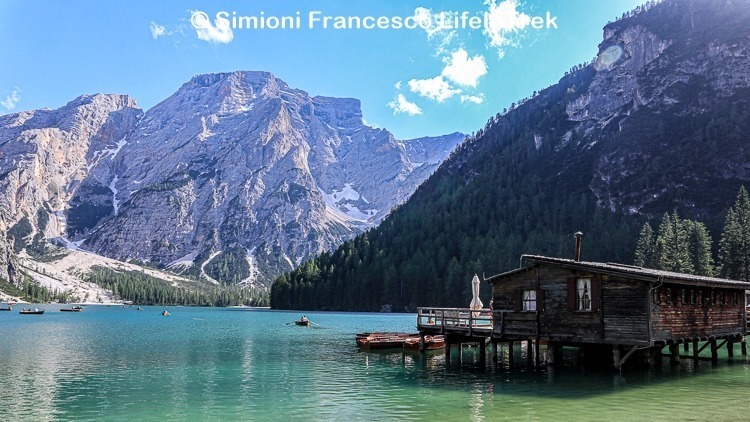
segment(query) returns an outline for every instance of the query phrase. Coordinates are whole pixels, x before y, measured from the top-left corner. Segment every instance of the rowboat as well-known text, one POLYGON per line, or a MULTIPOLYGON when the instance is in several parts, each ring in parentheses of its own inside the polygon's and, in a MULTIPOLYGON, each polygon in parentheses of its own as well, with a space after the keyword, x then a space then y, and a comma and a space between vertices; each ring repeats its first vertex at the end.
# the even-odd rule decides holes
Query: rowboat
POLYGON ((63 308, 59 310, 62 312, 82 312, 83 310, 83 308, 79 306, 74 306, 71 308, 63 308))
POLYGON ((8 307, 6 308, 0 308, 0 311, 12 311, 12 307, 8 307))
POLYGON ((360 333, 355 336, 356 341, 359 348, 365 350, 401 349, 407 339, 412 338, 419 339, 419 334, 397 333, 376 333, 360 333))
POLYGON ((308 320, 295 320, 294 323, 299 326, 308 326, 310 325, 310 321, 308 320))
POLYGON ((18 313, 20 314, 39 315, 40 315, 44 314, 44 310, 39 310, 35 308, 34 310, 30 309, 23 309, 18 313))
MULTIPOLYGON (((425 350, 437 350, 445 348, 445 341, 442 335, 431 336, 427 335, 424 339, 425 350)), ((403 347, 405 351, 420 351, 420 338, 410 338, 404 341, 403 347)))

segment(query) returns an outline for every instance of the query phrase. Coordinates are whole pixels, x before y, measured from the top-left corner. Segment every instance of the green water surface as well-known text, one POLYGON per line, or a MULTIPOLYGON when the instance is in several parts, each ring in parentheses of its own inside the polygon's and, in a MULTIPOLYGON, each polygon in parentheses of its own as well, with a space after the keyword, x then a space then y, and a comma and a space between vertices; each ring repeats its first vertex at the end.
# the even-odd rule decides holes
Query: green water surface
POLYGON ((81 313, 61 313, 57 305, 44 305, 45 316, 19 315, 16 311, 0 313, 0 420, 247 420, 252 421, 461 420, 484 421, 507 420, 633 421, 650 420, 750 420, 750 364, 737 350, 732 360, 721 354, 719 364, 685 362, 676 368, 666 363, 656 370, 630 370, 621 375, 605 369, 582 369, 568 350, 565 367, 553 370, 526 368, 522 349, 516 349, 515 365, 480 363, 477 348, 463 348, 461 362, 456 349, 448 365, 443 353, 361 352, 356 347, 353 334, 364 331, 414 331, 415 315, 306 313, 316 325, 308 328, 288 324, 302 314, 261 310, 170 307, 171 317, 160 316, 161 308, 147 307, 142 311, 121 307, 89 306, 81 313))

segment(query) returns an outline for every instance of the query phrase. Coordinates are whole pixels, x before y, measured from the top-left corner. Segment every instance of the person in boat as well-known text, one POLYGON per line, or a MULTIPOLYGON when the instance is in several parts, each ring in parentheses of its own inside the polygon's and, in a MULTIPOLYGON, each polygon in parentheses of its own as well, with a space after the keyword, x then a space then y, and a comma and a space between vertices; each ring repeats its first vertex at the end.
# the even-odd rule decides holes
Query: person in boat
POLYGON ((299 320, 304 323, 305 323, 309 321, 306 316, 301 316, 303 317, 299 320))

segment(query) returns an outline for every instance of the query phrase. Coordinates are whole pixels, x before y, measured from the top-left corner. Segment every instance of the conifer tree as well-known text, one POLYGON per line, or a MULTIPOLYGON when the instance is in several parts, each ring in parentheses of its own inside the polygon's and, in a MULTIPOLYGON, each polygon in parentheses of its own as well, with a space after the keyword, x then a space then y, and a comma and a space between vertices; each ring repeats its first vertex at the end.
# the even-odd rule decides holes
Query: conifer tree
POLYGON ((657 260, 659 268, 668 271, 687 273, 693 273, 693 271, 687 245, 687 235, 683 221, 682 221, 676 211, 671 216, 665 213, 660 226, 657 238, 657 260))
POLYGON ((653 229, 647 221, 644 225, 640 233, 636 248, 634 265, 647 268, 657 268, 656 255, 656 241, 653 229))
POLYGON ((687 237, 687 249, 694 275, 695 274, 707 276, 712 276, 714 272, 712 262, 712 255, 711 248, 712 240, 705 225, 701 222, 689 220, 683 220, 687 237))
POLYGON ((740 189, 734 206, 728 211, 725 225, 720 244, 719 255, 720 271, 720 275, 726 278, 750 281, 750 197, 743 185, 740 189))

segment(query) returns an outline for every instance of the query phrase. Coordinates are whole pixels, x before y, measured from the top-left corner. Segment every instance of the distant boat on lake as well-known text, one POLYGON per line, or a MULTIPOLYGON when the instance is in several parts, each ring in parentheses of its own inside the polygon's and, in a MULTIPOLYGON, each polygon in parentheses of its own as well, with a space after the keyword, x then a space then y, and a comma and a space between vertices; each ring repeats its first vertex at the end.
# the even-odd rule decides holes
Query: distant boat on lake
POLYGON ((83 310, 84 309, 80 306, 74 306, 71 308, 63 308, 59 310, 62 312, 82 312, 83 310))
POLYGON ((44 314, 44 310, 40 310, 36 308, 33 309, 33 310, 30 308, 26 309, 23 309, 19 311, 19 314, 23 314, 38 315, 44 314))

